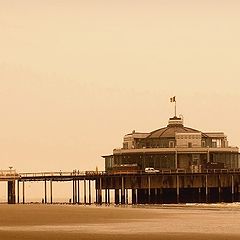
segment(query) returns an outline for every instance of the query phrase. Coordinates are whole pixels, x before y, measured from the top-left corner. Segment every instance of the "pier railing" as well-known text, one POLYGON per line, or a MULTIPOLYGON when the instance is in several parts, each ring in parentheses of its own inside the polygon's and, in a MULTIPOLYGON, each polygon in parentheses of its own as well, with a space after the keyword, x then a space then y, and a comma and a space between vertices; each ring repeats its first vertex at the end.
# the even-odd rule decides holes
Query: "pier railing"
POLYGON ((20 177, 44 177, 59 176, 57 177, 62 176, 81 176, 86 175, 86 172, 85 171, 69 172, 64 172, 60 171, 58 172, 40 172, 32 173, 28 172, 26 173, 19 173, 20 177))
POLYGON ((124 170, 114 171, 102 172, 98 174, 110 175, 125 174, 137 174, 144 175, 148 174, 155 175, 174 174, 204 174, 231 173, 240 173, 240 168, 236 168, 238 169, 208 169, 198 170, 180 169, 165 169, 148 172, 142 171, 143 170, 135 171, 137 170, 131 171, 124 170))
POLYGON ((45 172, 38 172, 32 173, 34 172, 17 173, 16 170, 0 170, 0 180, 7 179, 33 178, 56 177, 60 178, 63 177, 84 177, 84 176, 88 177, 101 176, 124 175, 128 174, 135 175, 133 174, 140 175, 163 175, 168 174, 172 175, 177 174, 228 174, 234 174, 239 173, 240 175, 240 168, 236 168, 238 169, 206 169, 199 171, 194 170, 178 169, 167 169, 157 170, 153 172, 147 172, 140 170, 135 170, 133 171, 129 170, 107 171, 83 171, 75 170, 71 172, 67 171, 45 172))
POLYGON ((153 172, 147 172, 140 170, 133 170, 135 171, 128 170, 108 171, 83 171, 63 172, 48 172, 28 173, 19 173, 20 178, 23 177, 59 177, 63 176, 68 177, 73 176, 98 176, 105 175, 103 176, 110 175, 116 175, 131 174, 145 175, 149 174, 154 175, 175 174, 215 174, 220 173, 218 174, 225 173, 240 173, 240 169, 238 168, 236 169, 206 169, 199 171, 194 170, 178 169, 168 169, 160 170, 153 172))
POLYGON ((15 171, 17 170, 0 170, 0 179, 13 178, 18 178, 19 176, 19 174, 15 171))

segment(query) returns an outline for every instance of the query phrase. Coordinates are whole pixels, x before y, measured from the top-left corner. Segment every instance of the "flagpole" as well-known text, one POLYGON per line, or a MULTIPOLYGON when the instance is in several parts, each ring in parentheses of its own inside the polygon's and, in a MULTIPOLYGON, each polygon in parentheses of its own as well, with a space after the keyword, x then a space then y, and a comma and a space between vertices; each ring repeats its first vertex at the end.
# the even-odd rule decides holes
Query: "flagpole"
POLYGON ((176 99, 175 101, 175 118, 176 116, 176 99))
POLYGON ((175 117, 177 117, 177 111, 176 107, 177 109, 176 102, 176 96, 175 96, 171 98, 170 99, 171 104, 173 102, 175 103, 174 114, 175 112, 175 117))

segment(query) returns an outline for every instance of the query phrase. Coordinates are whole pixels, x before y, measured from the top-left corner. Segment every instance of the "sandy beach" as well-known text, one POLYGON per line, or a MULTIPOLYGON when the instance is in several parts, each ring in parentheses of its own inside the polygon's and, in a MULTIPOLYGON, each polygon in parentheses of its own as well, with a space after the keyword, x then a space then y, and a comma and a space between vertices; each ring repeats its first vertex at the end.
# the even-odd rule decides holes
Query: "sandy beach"
POLYGON ((13 239, 87 239, 161 239, 171 240, 176 239, 200 239, 209 239, 232 240, 240 238, 240 205, 236 204, 209 205, 195 206, 163 206, 113 207, 115 206, 106 207, 67 205, 45 205, 37 204, 15 205, 8 205, 2 204, 0 207, 0 239, 8 240, 13 239))

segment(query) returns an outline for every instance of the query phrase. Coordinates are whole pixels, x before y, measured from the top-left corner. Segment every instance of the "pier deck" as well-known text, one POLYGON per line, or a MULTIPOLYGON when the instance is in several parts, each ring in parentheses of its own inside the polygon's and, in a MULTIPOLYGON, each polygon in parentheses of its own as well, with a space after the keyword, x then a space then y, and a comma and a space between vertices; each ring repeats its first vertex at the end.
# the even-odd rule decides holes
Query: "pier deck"
POLYGON ((25 203, 25 182, 41 181, 45 183, 45 191, 44 202, 47 203, 47 183, 50 183, 50 199, 49 203, 52 203, 52 182, 63 182, 65 181, 72 182, 72 203, 80 203, 80 191, 81 181, 83 184, 84 204, 87 204, 87 190, 88 192, 89 205, 93 202, 99 204, 103 204, 103 193, 104 195, 104 202, 108 204, 111 203, 110 194, 110 190, 114 190, 114 204, 126 204, 130 201, 132 204, 161 203, 210 202, 232 202, 240 200, 240 169, 210 169, 199 172, 195 172, 179 169, 175 170, 164 170, 152 173, 147 173, 143 171, 131 172, 119 172, 87 171, 57 172, 20 173, 17 173, 13 170, 0 170, 0 181, 6 181, 8 184, 8 203, 20 203, 20 196, 22 192, 22 203, 25 203), (92 192, 92 182, 94 182, 95 190, 95 201, 93 201, 92 192), (20 183, 22 186, 22 190, 20 194, 20 183), (131 196, 131 201, 128 200, 131 196))

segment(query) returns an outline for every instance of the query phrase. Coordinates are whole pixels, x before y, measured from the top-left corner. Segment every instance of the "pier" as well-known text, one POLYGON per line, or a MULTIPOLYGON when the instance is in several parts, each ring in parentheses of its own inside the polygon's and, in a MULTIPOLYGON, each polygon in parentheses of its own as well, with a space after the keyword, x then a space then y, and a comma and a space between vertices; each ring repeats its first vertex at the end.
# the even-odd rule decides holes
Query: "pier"
POLYGON ((5 181, 7 184, 7 202, 10 204, 24 204, 26 199, 25 186, 27 182, 44 182, 44 190, 43 203, 53 204, 53 182, 72 182, 72 193, 71 204, 129 204, 154 204, 177 203, 207 203, 230 202, 235 202, 240 201, 240 169, 211 169, 199 172, 177 169, 175 170, 164 170, 153 173, 147 173, 142 171, 134 172, 114 173, 102 171, 84 171, 62 172, 17 173, 15 170, 0 170, 0 181, 5 181))

